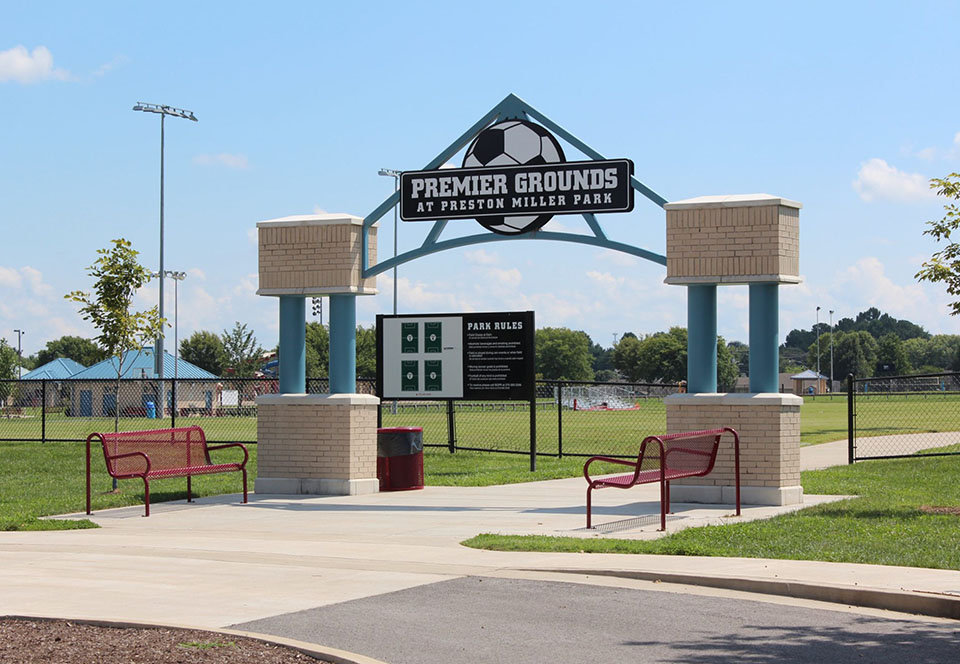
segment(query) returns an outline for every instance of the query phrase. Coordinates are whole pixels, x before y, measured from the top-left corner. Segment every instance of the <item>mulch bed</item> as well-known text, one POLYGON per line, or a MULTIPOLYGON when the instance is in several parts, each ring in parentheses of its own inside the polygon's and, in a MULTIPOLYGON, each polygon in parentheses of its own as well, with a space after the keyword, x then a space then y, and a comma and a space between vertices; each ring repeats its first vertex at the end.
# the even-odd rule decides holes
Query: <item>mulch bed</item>
POLYGON ((50 664, 228 664, 316 664, 319 660, 289 648, 267 644, 256 640, 211 632, 161 628, 102 627, 59 620, 37 620, 0 618, 0 663, 23 664, 37 663, 50 664))

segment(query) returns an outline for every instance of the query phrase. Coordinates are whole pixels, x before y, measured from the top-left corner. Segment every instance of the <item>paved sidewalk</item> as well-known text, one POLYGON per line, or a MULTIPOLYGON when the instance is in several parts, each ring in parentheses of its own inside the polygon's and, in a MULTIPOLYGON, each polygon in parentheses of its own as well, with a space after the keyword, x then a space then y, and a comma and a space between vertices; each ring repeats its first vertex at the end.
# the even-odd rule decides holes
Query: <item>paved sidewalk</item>
MULTIPOLYGON (((238 504, 236 495, 204 499, 195 504, 155 503, 151 518, 142 518, 142 506, 97 512, 94 517, 101 530, 0 533, 0 615, 36 615, 169 623, 216 628, 468 576, 535 579, 548 574, 582 582, 588 579, 658 580, 838 602, 960 618, 960 572, 911 568, 783 560, 491 552, 464 548, 459 542, 478 533, 545 534, 590 537, 655 537, 659 519, 658 489, 654 484, 627 491, 600 491, 595 494, 595 522, 609 525, 599 533, 584 530, 584 482, 582 478, 476 488, 429 487, 425 490, 346 497, 252 496, 250 505, 238 504)), ((736 520, 732 507, 677 504, 667 529, 736 520)), ((804 466, 846 462, 844 442, 803 448, 804 466)), ((762 518, 794 508, 745 507, 743 519, 762 518)), ((837 498, 807 496, 807 504, 837 498)))

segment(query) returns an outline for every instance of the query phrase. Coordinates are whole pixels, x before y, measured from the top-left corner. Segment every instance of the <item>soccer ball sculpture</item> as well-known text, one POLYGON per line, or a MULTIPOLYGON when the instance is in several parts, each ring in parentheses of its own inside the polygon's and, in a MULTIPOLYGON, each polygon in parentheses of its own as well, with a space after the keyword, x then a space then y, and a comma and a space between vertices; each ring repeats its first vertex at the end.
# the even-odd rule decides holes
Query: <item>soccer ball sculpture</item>
MULTIPOLYGON (((535 165, 564 162, 565 158, 561 147, 555 138, 542 126, 523 120, 508 120, 493 125, 480 132, 468 149, 464 158, 463 167, 535 165)), ((481 217, 476 220, 489 230, 500 234, 513 235, 537 230, 549 221, 553 215, 534 215, 530 216, 495 216, 481 217)))

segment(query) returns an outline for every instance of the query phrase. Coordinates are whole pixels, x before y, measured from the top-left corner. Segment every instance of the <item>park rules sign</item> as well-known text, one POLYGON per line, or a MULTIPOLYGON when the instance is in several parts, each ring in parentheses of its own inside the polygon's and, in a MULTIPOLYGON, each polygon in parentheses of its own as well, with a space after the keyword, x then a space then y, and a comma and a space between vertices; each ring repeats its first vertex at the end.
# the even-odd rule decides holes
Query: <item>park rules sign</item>
POLYGON ((377 389, 381 398, 422 400, 449 399, 528 401, 535 396, 534 353, 534 312, 504 312, 499 313, 441 314, 409 316, 377 315, 377 389))
POLYGON ((479 133, 466 151, 462 168, 405 172, 400 175, 400 217, 405 221, 473 218, 491 231, 502 234, 516 234, 537 230, 557 214, 630 212, 634 204, 632 183, 633 163, 627 159, 566 162, 560 143, 544 127, 525 120, 506 120, 486 128, 479 133))

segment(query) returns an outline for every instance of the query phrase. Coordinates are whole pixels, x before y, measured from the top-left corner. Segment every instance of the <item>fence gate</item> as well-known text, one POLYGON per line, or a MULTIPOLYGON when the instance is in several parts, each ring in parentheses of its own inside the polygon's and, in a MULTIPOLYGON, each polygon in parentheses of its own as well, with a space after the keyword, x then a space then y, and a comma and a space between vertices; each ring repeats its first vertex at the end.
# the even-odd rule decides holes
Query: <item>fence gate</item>
POLYGON ((878 376, 867 378, 848 377, 848 460, 851 464, 859 460, 950 455, 960 454, 960 373, 943 373, 902 376, 878 376))

